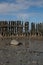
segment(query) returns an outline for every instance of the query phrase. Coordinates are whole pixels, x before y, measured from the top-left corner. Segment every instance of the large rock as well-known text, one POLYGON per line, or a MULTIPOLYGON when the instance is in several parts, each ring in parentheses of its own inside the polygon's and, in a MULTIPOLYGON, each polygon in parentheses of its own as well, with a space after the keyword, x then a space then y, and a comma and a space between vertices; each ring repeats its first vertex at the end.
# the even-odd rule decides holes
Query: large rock
POLYGON ((10 44, 13 45, 22 45, 22 43, 17 41, 18 40, 12 40, 10 44))
POLYGON ((18 45, 20 43, 18 41, 14 40, 12 40, 11 43, 11 45, 18 45))

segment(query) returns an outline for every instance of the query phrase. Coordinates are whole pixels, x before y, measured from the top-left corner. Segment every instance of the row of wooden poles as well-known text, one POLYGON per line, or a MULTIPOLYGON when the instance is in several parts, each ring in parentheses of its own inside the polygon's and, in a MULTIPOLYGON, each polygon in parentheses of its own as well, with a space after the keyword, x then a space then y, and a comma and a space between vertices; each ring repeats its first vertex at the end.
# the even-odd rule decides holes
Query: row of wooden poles
POLYGON ((17 21, 12 21, 6 22, 8 21, 3 21, 1 22, 0 23, 0 34, 4 36, 8 36, 15 35, 15 36, 20 35, 24 35, 24 29, 26 34, 27 32, 28 34, 29 28, 29 22, 25 22, 24 26, 23 23, 24 22, 19 21, 15 22, 17 21))
POLYGON ((33 33, 29 32, 29 22, 25 22, 23 26, 23 21, 21 24, 21 21, 16 21, 18 22, 14 21, 9 22, 11 21, 7 22, 8 21, 2 21, 1 23, 0 21, 0 34, 3 36, 25 36, 34 35, 38 35, 38 36, 42 34, 38 32, 36 33, 35 31, 31 32, 33 33))

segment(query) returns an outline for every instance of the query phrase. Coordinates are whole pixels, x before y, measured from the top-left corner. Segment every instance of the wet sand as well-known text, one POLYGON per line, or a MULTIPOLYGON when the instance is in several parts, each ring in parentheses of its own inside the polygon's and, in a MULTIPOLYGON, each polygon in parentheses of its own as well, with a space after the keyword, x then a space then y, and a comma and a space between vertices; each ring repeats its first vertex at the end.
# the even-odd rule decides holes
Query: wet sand
POLYGON ((24 43, 23 44, 18 46, 11 45, 9 44, 11 41, 11 39, 2 39, 4 40, 0 39, 0 65, 43 65, 43 41, 36 40, 24 39, 15 39, 18 40, 20 42, 24 43))

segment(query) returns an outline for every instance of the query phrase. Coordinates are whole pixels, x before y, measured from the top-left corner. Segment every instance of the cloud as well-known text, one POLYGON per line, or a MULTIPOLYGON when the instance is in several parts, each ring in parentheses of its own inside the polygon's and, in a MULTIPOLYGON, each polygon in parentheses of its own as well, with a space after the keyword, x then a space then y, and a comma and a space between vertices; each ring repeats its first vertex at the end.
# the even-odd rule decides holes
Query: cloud
POLYGON ((32 20, 30 21, 32 22, 33 21, 37 22, 37 20, 38 18, 40 22, 42 18, 43 20, 43 14, 39 13, 19 13, 14 15, 18 18, 16 20, 28 21, 32 20))
POLYGON ((8 3, 0 3, 0 13, 12 12, 21 11, 19 10, 27 9, 28 5, 27 7, 26 4, 20 4, 8 3))
POLYGON ((16 2, 20 4, 24 4, 28 6, 28 7, 33 6, 40 6, 38 7, 43 6, 43 0, 16 0, 16 2))
POLYGON ((19 20, 24 21, 22 22, 29 21, 31 24, 31 22, 35 22, 35 23, 39 22, 43 22, 43 13, 34 13, 30 12, 32 13, 19 13, 7 14, 0 15, 0 20, 5 20, 9 21, 10 20, 17 20, 15 21, 19 20))
POLYGON ((31 5, 32 6, 43 7, 43 0, 14 0, 16 1, 12 0, 8 0, 10 1, 8 3, 7 0, 5 1, 7 2, 3 2, 3 0, 0 4, 0 13, 4 13, 13 12, 17 12, 21 10, 24 10, 25 12, 25 9, 29 9, 31 5))

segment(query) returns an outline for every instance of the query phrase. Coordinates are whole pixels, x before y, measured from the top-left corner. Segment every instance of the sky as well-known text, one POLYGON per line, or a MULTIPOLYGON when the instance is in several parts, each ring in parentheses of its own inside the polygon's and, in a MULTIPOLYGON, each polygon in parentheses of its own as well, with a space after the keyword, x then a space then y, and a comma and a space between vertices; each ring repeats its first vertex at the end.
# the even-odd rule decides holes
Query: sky
POLYGON ((26 21, 38 23, 43 22, 43 0, 0 0, 0 20, 8 20, 6 21, 13 20, 20 20, 24 22, 26 21))

